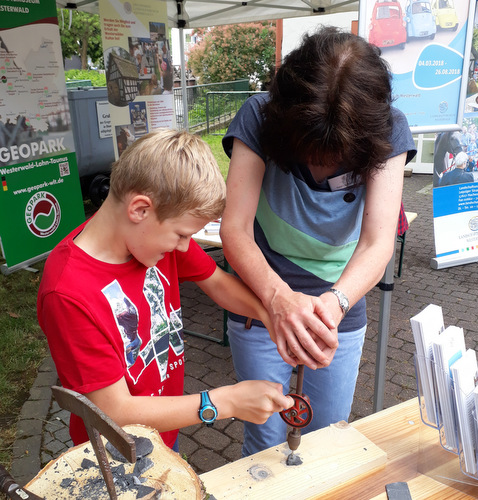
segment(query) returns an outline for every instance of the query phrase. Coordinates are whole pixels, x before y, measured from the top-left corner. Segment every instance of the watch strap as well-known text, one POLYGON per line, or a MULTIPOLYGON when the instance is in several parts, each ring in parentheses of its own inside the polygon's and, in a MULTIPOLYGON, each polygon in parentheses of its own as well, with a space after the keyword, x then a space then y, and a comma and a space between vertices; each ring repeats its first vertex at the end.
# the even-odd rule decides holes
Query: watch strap
POLYGON ((201 402, 200 400, 200 407, 198 411, 199 418, 208 426, 212 426, 217 418, 218 414, 217 409, 210 399, 208 390, 205 390, 200 393, 201 402), (209 410, 213 412, 213 419, 206 419, 203 414, 205 410, 209 410))
POLYGON ((330 288, 328 291, 334 294, 337 298, 340 306, 345 317, 349 310, 349 301, 347 297, 344 293, 339 290, 334 288, 330 288))

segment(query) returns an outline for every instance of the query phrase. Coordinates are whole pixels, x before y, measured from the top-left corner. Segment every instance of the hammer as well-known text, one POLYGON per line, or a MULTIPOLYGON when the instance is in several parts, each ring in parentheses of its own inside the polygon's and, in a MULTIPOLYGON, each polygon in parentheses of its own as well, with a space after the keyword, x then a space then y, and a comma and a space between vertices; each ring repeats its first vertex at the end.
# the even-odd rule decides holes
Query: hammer
POLYGON ((113 476, 111 470, 107 457, 106 452, 100 433, 131 463, 136 462, 136 445, 134 439, 104 413, 85 396, 74 391, 53 385, 52 392, 60 407, 69 411, 82 418, 95 453, 106 484, 107 490, 111 500, 116 500, 117 496, 113 480, 113 476))

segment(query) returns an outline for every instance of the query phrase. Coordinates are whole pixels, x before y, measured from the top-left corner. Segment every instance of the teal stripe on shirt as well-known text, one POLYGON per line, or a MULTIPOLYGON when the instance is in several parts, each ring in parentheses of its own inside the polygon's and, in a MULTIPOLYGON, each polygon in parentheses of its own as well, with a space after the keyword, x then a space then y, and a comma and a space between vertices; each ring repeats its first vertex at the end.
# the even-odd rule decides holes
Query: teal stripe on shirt
POLYGON ((333 246, 322 242, 294 228, 280 218, 272 211, 262 190, 261 190, 256 217, 267 239, 268 243, 273 250, 281 254, 296 265, 322 279, 335 284, 352 255, 357 245, 357 241, 353 241, 341 246, 333 246))

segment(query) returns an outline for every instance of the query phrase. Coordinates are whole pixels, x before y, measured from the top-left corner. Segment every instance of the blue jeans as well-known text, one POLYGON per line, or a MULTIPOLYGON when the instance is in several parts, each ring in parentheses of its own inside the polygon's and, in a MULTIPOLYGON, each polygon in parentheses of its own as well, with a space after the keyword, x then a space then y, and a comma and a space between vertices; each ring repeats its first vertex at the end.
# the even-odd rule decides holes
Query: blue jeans
MULTIPOLYGON (((313 421, 302 430, 302 434, 322 428, 341 420, 348 420, 351 409, 365 335, 366 326, 356 331, 339 333, 339 346, 330 367, 313 370, 305 367, 304 372, 303 393, 309 396, 313 411, 313 421)), ((238 381, 249 380, 268 380, 281 383, 284 389, 284 394, 288 394, 292 370, 291 366, 283 361, 265 328, 254 326, 247 330, 242 323, 229 319, 227 331, 238 381)), ((244 421, 244 442, 242 452, 244 457, 287 441, 287 426, 278 413, 269 418, 265 424, 259 425, 244 421)))

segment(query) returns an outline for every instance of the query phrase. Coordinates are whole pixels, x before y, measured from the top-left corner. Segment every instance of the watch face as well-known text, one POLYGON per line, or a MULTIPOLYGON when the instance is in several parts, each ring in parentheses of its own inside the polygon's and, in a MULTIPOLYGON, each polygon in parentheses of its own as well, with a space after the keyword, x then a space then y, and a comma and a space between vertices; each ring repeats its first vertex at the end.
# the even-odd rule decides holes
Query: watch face
POLYGON ((213 420, 215 417, 215 413, 213 409, 211 408, 205 408, 202 412, 202 418, 207 421, 213 420))

